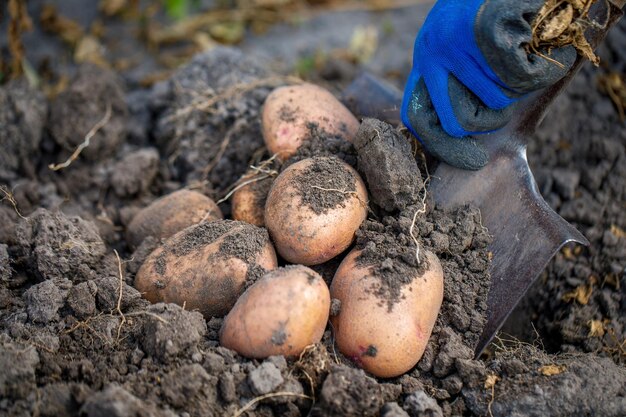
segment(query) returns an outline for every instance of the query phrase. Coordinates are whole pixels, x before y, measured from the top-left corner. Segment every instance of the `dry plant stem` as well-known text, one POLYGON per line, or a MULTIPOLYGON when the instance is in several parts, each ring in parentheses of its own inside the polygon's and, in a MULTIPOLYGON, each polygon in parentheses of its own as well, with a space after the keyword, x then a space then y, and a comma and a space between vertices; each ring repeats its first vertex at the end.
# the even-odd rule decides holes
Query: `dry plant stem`
POLYGON ((16 200, 15 199, 11 191, 4 185, 0 185, 0 192, 5 195, 4 196, 0 201, 0 202, 6 200, 12 205, 14 210, 19 217, 25 220, 27 219, 22 215, 18 209, 16 200))
POLYGON ((270 176, 268 175, 263 175, 243 182, 238 185, 233 189, 224 197, 218 201, 217 202, 218 205, 225 202, 226 201, 238 190, 248 185, 265 179, 270 178, 270 176))
POLYGON ((250 184, 269 178, 274 177, 278 175, 278 171, 266 168, 266 167, 270 166, 277 156, 275 153, 271 158, 261 162, 258 168, 252 164, 249 168, 258 174, 245 174, 236 182, 236 186, 231 190, 221 199, 215 204, 219 204, 218 205, 228 200, 238 190, 250 184))
POLYGON ((221 101, 238 97, 257 88, 283 83, 292 84, 300 84, 304 82, 299 78, 291 76, 276 76, 265 78, 251 82, 236 84, 228 88, 223 92, 219 94, 212 94, 207 96, 200 96, 189 105, 177 111, 166 119, 167 121, 184 116, 194 111, 210 111, 214 105, 221 101))
POLYGON ((77 159, 82 151, 90 145, 90 140, 103 126, 107 124, 110 119, 112 111, 110 103, 107 103, 107 107, 106 112, 102 119, 94 125, 90 131, 86 135, 83 142, 79 145, 68 159, 64 162, 60 164, 51 164, 48 166, 50 170, 56 171, 68 167, 71 163, 77 159))
POLYGON ((88 330, 92 333, 96 335, 100 340, 108 344, 109 342, 99 333, 89 325, 89 323, 92 319, 96 319, 102 315, 102 313, 99 314, 95 316, 89 317, 86 320, 78 322, 75 324, 69 329, 65 331, 65 334, 70 334, 82 327, 86 328, 88 330))
POLYGON ((120 282, 119 290, 119 294, 116 309, 117 313, 121 316, 121 321, 117 331, 116 343, 119 343, 121 330, 123 326, 126 322, 126 317, 121 309, 121 305, 123 293, 124 279, 123 281, 122 263, 120 257, 117 251, 118 250, 114 250, 115 255, 117 259, 118 265, 118 270, 120 282))
POLYGON ((247 411, 256 404, 266 399, 271 398, 283 396, 294 397, 302 398, 312 400, 310 396, 303 394, 291 392, 276 392, 260 396, 255 398, 249 402, 243 407, 236 411, 233 415, 233 417, 238 417, 247 411))
POLYGON ((219 149, 209 164, 205 168, 203 171, 203 177, 207 177, 217 165, 223 156, 230 143, 233 134, 238 131, 242 123, 238 121, 227 132, 225 137, 220 144, 219 149))
POLYGON ((24 47, 21 41, 21 35, 23 31, 31 30, 32 24, 27 12, 25 0, 9 0, 8 5, 8 9, 10 17, 8 28, 8 37, 9 49, 12 57, 11 66, 11 74, 14 79, 21 75, 23 71, 22 64, 25 57, 24 47))

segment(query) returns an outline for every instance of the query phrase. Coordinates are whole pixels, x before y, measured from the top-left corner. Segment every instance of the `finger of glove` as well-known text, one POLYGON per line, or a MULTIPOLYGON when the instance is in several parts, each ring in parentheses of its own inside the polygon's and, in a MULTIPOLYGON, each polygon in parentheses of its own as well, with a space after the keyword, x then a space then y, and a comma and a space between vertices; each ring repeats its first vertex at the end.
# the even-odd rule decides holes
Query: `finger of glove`
MULTIPOLYGON (((448 72, 440 66, 431 65, 423 68, 423 79, 427 92, 431 99, 444 131, 449 135, 457 138, 468 136, 471 132, 465 131, 459 123, 454 112, 449 94, 448 83, 448 72)), ((418 89, 422 88, 418 82, 418 89)))
POLYGON ((406 94, 404 108, 408 109, 402 113, 403 122, 422 144, 427 151, 436 158, 458 168, 469 170, 478 170, 488 163, 488 155, 483 145, 473 138, 456 138, 449 135, 442 129, 440 122, 427 90, 424 79, 420 79, 412 92, 406 94))
POLYGON ((550 57, 561 63, 562 67, 549 60, 533 55, 527 55, 526 46, 530 43, 532 36, 531 22, 543 4, 543 0, 517 1, 513 2, 509 0, 486 0, 476 17, 474 29, 476 41, 485 59, 496 75, 511 89, 523 94, 543 88, 554 83, 563 77, 570 69, 576 58, 576 51, 571 47, 560 48, 554 51, 550 57))
POLYGON ((448 82, 449 95, 453 104, 454 113, 456 117, 463 129, 474 134, 487 133, 502 128, 507 124, 511 117, 515 106, 511 105, 499 110, 491 109, 485 106, 483 102, 457 79, 450 74, 448 82))
POLYGON ((496 80, 490 78, 481 66, 471 58, 463 59, 458 57, 452 61, 451 70, 455 77, 463 83, 468 88, 477 95, 486 106, 492 109, 502 109, 512 104, 516 100, 508 96, 502 89, 496 80))

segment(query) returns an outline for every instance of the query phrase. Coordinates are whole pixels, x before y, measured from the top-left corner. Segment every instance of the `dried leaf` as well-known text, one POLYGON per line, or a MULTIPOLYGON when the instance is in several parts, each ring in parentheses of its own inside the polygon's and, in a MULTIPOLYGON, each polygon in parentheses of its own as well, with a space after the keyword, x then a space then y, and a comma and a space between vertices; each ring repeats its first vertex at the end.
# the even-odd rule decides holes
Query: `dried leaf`
POLYGON ((538 370, 542 375, 547 376, 552 376, 560 374, 566 370, 566 367, 563 365, 550 364, 552 365, 546 365, 539 368, 538 370))
POLYGON ((349 47, 349 53, 356 63, 364 63, 370 60, 375 53, 378 47, 378 29, 373 26, 359 26, 354 30, 349 47))
POLYGON ((209 27, 209 32, 211 36, 216 40, 222 43, 230 45, 238 43, 242 40, 245 34, 245 27, 243 22, 239 21, 232 21, 230 22, 221 22, 214 24, 209 27))
POLYGON ((494 388, 497 382, 500 381, 500 377, 494 374, 489 374, 491 375, 488 375, 485 381, 484 388, 486 389, 490 389, 494 388))
POLYGON ((603 322, 598 320, 590 320, 588 323, 590 328, 589 332, 588 337, 603 337, 605 333, 605 330, 603 322))
POLYGON ((596 66, 599 66, 600 58, 594 53, 593 49, 587 40, 584 34, 584 30, 580 26, 579 29, 574 31, 573 45, 581 55, 590 61, 596 66))
POLYGON ((588 59, 598 67, 600 61, 585 37, 585 29, 590 26, 598 26, 598 22, 589 22, 589 9, 596 0, 546 0, 532 24, 532 37, 527 53, 534 53, 557 64, 562 65, 549 57, 551 49, 572 45, 577 50, 579 54, 588 59))
POLYGON ((42 9, 40 16, 40 21, 42 29, 49 32, 59 35, 64 41, 72 45, 78 43, 82 38, 84 34, 84 30, 80 24, 73 20, 60 15, 58 13, 55 7, 49 4, 45 4, 42 9))
POLYGON ((610 273, 606 275, 604 279, 603 284, 608 284, 615 288, 617 290, 621 289, 620 288, 620 280, 617 274, 611 273, 610 273))
POLYGON ((577 287, 573 290, 563 295, 562 300, 565 302, 570 302, 576 300, 579 304, 583 305, 587 305, 593 291, 593 287, 592 284, 584 284, 577 287))
POLYGON ((558 37, 569 27, 572 22, 574 14, 574 8, 569 3, 567 6, 546 22, 544 27, 539 36, 541 41, 548 41, 558 37))
POLYGON ((119 13, 126 8, 127 4, 127 0, 100 0, 99 5, 99 9, 107 16, 113 16, 119 13))
POLYGON ((585 7, 588 2, 588 0, 567 0, 569 4, 573 6, 573 8, 580 12, 584 10, 585 7))
POLYGON ((32 29, 32 23, 27 12, 25 0, 10 0, 8 4, 8 8, 10 19, 8 29, 8 36, 9 50, 11 54, 11 76, 16 77, 22 74, 23 68, 22 64, 25 60, 24 48, 21 39, 21 34, 32 29))
POLYGON ((626 121, 626 75, 621 75, 615 72, 612 72, 608 74, 600 76, 599 81, 600 90, 605 93, 610 97, 617 109, 622 122, 626 121))
POLYGON ((86 35, 81 39, 76 47, 74 54, 74 60, 78 63, 82 63, 89 62, 104 68, 109 68, 110 66, 103 55, 104 48, 96 38, 90 35, 86 35))
POLYGON ((614 224, 613 223, 610 227, 610 230, 612 234, 619 238, 626 238, 626 231, 625 231, 618 226, 614 224))

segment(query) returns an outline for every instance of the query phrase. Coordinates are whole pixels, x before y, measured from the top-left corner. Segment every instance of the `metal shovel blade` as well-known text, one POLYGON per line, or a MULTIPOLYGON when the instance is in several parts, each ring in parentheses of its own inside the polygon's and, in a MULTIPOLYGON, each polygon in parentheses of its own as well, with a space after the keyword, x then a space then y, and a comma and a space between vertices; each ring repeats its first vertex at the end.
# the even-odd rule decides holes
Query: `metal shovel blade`
MULTIPOLYGON (((495 133, 476 138, 486 145, 490 158, 489 163, 479 171, 462 170, 440 162, 432 176, 429 189, 439 207, 450 208, 471 204, 480 208, 484 227, 488 229, 493 238, 490 248, 493 256, 490 268, 491 288, 488 297, 487 322, 475 351, 477 357, 492 339, 515 307, 555 254, 570 241, 585 245, 589 244, 585 237, 550 208, 541 196, 526 158, 527 144, 545 115, 547 108, 578 71, 583 62, 580 57, 567 76, 556 84, 523 100, 508 126, 495 133)), ((401 93, 369 75, 362 75, 345 90, 343 101, 358 116, 375 117, 392 122, 400 118, 389 110, 400 107, 401 93)), ((587 36, 592 46, 597 46, 606 35, 611 26, 621 18, 625 0, 614 0, 610 3, 598 2, 590 15, 595 21, 607 23, 601 28, 589 30, 587 36)))

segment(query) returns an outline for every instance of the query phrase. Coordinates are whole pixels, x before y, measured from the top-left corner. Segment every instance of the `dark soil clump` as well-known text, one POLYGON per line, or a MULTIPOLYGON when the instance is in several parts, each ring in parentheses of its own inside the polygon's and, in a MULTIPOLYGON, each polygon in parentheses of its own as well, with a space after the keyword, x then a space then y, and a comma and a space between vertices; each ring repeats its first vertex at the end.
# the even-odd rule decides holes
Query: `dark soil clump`
POLYGON ((217 47, 209 52, 198 55, 167 82, 160 85, 162 101, 154 134, 162 152, 173 159, 172 174, 181 181, 190 182, 208 180, 216 194, 222 194, 244 174, 252 160, 255 152, 262 151, 263 144, 260 123, 260 111, 262 103, 271 90, 271 74, 260 62, 232 48, 217 47), (233 91, 236 86, 250 85, 258 82, 258 87, 249 89, 240 94, 233 91), (220 95, 224 98, 215 101, 215 105, 204 109, 205 103, 220 95), (265 79, 269 81, 264 85, 261 81, 265 79))
POLYGON ((317 214, 323 214, 335 208, 345 206, 345 201, 355 196, 356 188, 356 179, 353 174, 349 171, 335 158, 313 157, 313 162, 294 178, 294 182, 298 185, 301 202, 317 214))
POLYGON ((364 119, 354 140, 354 145, 358 154, 358 170, 365 178, 374 203, 386 211, 391 212, 404 209, 408 206, 417 203, 418 193, 425 187, 409 142, 405 137, 386 123, 373 119, 364 119))
POLYGON ((17 179, 18 172, 33 177, 35 168, 33 161, 39 153, 39 147, 46 118, 47 104, 43 94, 29 87, 26 80, 17 80, 9 83, 0 90, 0 140, 0 182, 17 179))
POLYGON ((126 127, 126 120, 128 111, 122 86, 114 73, 92 65, 83 65, 79 69, 69 88, 53 100, 50 107, 50 122, 48 128, 56 143, 70 155, 84 140, 86 135, 102 120, 108 119, 98 131, 91 138, 89 146, 84 149, 81 154, 89 160, 99 160, 114 153, 119 144, 125 139, 126 127))

